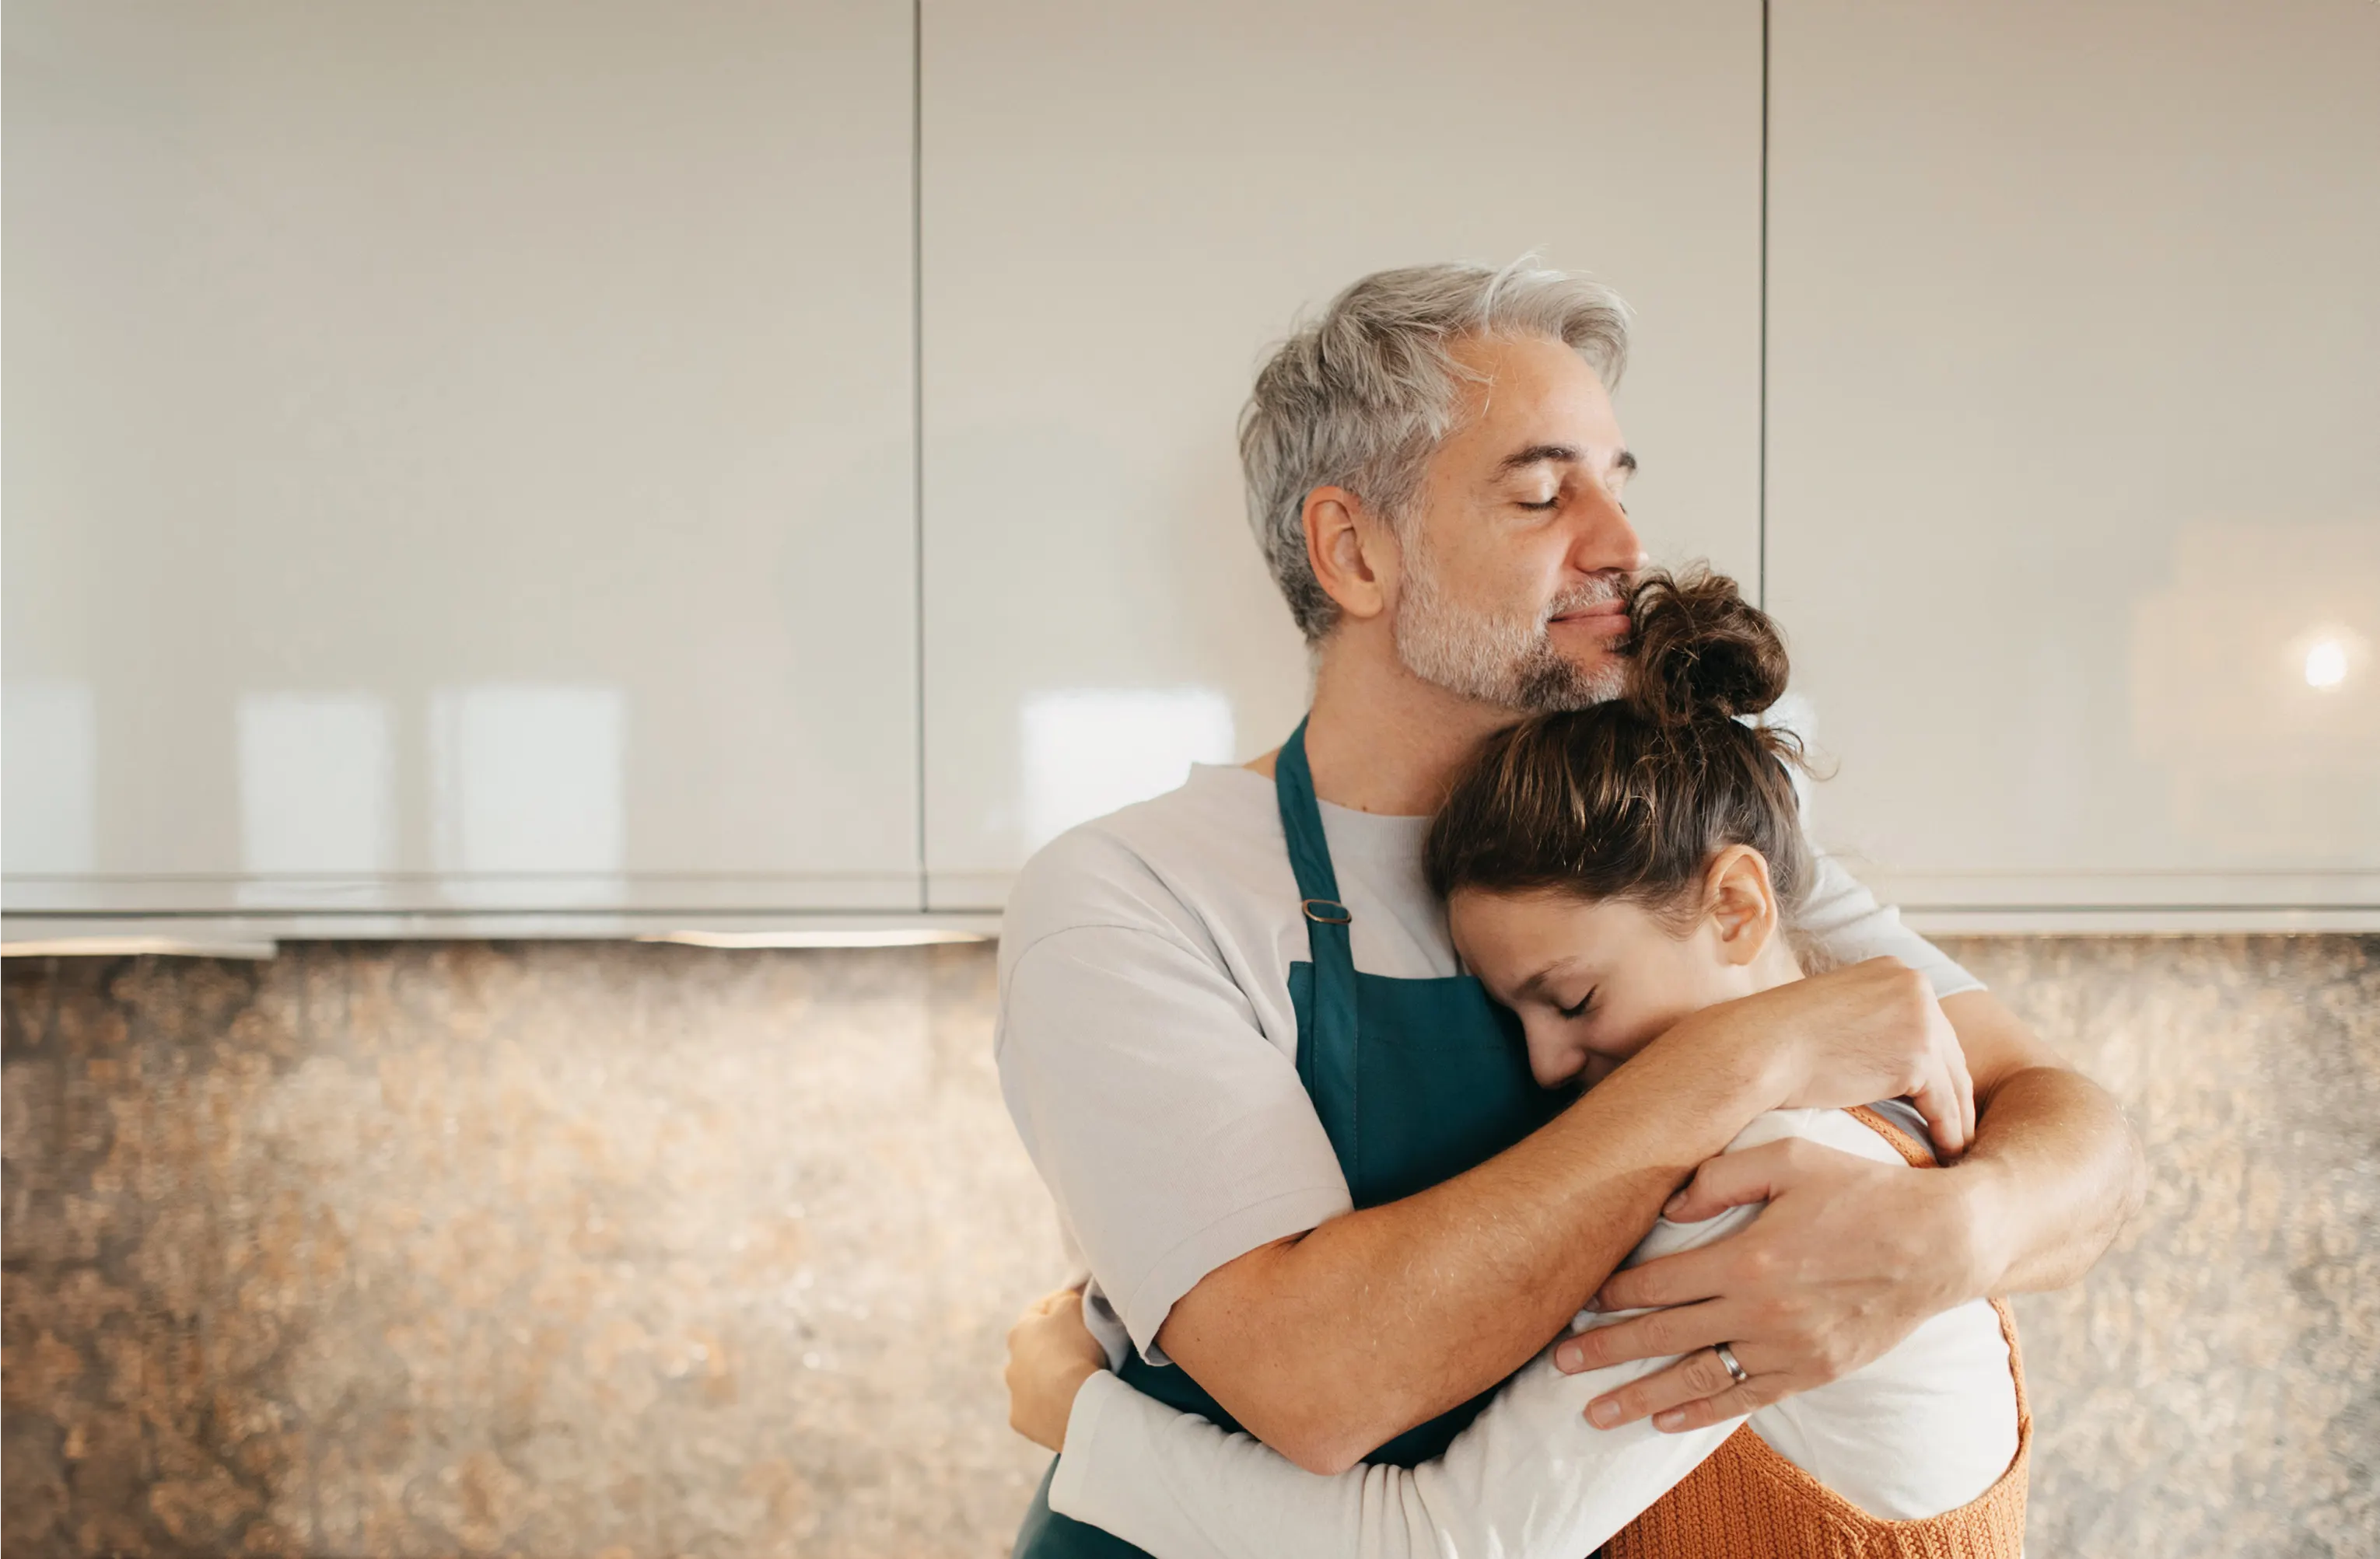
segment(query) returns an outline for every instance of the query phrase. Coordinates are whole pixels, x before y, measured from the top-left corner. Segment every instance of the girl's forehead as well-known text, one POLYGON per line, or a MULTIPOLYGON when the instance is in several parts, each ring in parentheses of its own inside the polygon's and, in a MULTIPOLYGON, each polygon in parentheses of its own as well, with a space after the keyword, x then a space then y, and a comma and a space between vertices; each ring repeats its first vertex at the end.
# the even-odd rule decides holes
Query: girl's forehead
POLYGON ((1592 955, 1597 949, 1631 946, 1658 927, 1649 910, 1622 900, 1591 900, 1558 889, 1495 890, 1466 888, 1457 890, 1449 903, 1450 926, 1460 947, 1475 961, 1480 952, 1498 953, 1511 959, 1539 959, 1558 951, 1565 955, 1592 955))

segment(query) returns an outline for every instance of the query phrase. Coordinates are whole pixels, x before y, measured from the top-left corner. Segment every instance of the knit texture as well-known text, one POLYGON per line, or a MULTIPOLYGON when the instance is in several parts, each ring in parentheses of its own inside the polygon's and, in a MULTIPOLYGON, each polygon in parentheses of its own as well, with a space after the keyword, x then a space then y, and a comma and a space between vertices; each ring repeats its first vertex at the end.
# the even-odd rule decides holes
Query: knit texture
MULTIPOLYGON (((1740 1426, 1708 1459, 1605 1546, 1605 1559, 2022 1559, 2032 1425, 2013 1313, 2004 1299, 1992 1300, 2009 1346, 2018 1408, 2018 1449, 2010 1466, 1989 1490, 1966 1505, 1925 1519, 1888 1520, 1871 1516, 1830 1490, 1769 1446, 1747 1425, 1740 1426)), ((1871 1110, 1851 1112, 1892 1144, 1912 1166, 1932 1166, 1936 1161, 1921 1145, 1871 1110)))

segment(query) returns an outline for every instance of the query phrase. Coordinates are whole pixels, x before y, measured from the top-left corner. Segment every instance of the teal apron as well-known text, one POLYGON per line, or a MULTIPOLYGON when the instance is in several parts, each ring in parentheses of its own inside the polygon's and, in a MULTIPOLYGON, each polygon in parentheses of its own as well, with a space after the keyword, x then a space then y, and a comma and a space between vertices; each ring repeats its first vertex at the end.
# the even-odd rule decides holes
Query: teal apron
MULTIPOLYGON (((1358 972, 1352 961, 1348 912, 1341 900, 1305 755, 1303 721, 1276 760, 1276 790, 1291 861, 1307 924, 1312 962, 1291 964, 1289 982, 1298 1033, 1297 1068, 1360 1208, 1401 1200, 1463 1172, 1516 1143, 1567 1101, 1535 1086, 1518 1023, 1472 976, 1402 980, 1358 972)), ((1050 1511, 1047 1474, 1018 1533, 1014 1559, 1126 1559, 1142 1552, 1097 1529, 1050 1511)), ((1133 1352, 1119 1373, 1145 1395, 1233 1431, 1241 1426, 1178 1366, 1153 1366, 1133 1352)), ((1493 1390, 1391 1440, 1365 1459, 1408 1467, 1437 1456, 1485 1405, 1493 1390)))

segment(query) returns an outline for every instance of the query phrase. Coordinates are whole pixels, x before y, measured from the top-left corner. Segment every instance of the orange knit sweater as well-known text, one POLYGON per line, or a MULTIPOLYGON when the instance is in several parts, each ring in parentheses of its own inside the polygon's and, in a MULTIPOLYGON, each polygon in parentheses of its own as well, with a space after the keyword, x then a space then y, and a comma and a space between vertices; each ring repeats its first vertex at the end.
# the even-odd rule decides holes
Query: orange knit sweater
MULTIPOLYGON (((2009 1345, 2018 1410, 2018 1449, 2008 1469, 1984 1494, 1958 1509, 1923 1519, 1889 1520, 1873 1517, 1837 1494, 1770 1447, 1747 1425, 1740 1426, 1709 1458, 1605 1547, 1605 1559, 2022 1559, 2032 1425, 2013 1315, 2004 1299, 1993 1300, 2009 1345)), ((1851 1112, 1886 1138, 1912 1166, 1930 1166, 1935 1161, 1926 1150, 1871 1110, 1851 1112)))

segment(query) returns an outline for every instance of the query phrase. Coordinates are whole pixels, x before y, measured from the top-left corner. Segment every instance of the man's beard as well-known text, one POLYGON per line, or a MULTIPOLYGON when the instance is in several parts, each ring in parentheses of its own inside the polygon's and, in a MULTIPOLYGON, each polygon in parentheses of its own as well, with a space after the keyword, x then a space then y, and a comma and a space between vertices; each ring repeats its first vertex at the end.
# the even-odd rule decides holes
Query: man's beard
POLYGON ((1561 654, 1549 636, 1552 618, 1620 598, 1624 587, 1615 579, 1599 578, 1556 598, 1541 612, 1493 614, 1465 610, 1442 590, 1434 563, 1420 546, 1407 548, 1405 578, 1391 630, 1400 662, 1415 677, 1467 698, 1526 714, 1582 708, 1619 696, 1626 689, 1626 664, 1616 655, 1607 656, 1592 668, 1583 668, 1561 654))

